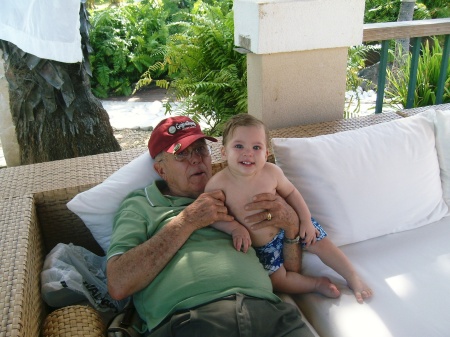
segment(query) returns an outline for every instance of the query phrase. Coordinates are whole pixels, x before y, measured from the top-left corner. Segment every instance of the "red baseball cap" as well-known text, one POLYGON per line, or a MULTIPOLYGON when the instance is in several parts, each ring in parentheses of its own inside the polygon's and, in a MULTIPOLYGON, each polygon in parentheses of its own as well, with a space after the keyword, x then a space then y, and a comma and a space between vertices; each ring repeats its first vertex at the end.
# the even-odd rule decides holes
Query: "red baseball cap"
POLYGON ((157 154, 163 151, 174 153, 184 150, 197 140, 204 138, 217 143, 217 139, 213 137, 207 136, 202 132, 200 126, 187 116, 177 116, 175 117, 170 117, 161 121, 154 129, 151 134, 148 144, 149 151, 152 158, 155 158, 157 154))

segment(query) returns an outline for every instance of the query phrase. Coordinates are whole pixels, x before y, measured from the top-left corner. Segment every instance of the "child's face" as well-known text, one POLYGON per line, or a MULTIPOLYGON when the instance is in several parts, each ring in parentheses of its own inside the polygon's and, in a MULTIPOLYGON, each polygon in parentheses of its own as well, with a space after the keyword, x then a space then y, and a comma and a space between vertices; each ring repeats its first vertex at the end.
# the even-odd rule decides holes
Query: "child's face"
POLYGON ((257 126, 240 126, 235 129, 228 142, 222 149, 222 157, 227 160, 229 168, 235 170, 248 174, 253 172, 262 168, 267 160, 268 154, 268 150, 266 144, 266 135, 263 127, 257 126))

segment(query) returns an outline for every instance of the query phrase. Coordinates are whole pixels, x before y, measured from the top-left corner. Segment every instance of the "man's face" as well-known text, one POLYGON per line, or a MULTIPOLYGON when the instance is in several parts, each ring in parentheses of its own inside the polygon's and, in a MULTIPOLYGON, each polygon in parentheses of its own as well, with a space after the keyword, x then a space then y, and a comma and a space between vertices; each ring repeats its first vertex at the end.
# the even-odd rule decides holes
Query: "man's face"
POLYGON ((155 169, 161 177, 161 178, 165 180, 168 186, 170 195, 196 198, 203 192, 207 182, 208 182, 212 175, 211 156, 202 156, 194 150, 201 146, 206 146, 206 141, 202 139, 195 142, 183 151, 189 154, 185 159, 180 161, 176 159, 174 155, 169 153, 163 153, 161 160, 159 157, 155 163, 155 169))

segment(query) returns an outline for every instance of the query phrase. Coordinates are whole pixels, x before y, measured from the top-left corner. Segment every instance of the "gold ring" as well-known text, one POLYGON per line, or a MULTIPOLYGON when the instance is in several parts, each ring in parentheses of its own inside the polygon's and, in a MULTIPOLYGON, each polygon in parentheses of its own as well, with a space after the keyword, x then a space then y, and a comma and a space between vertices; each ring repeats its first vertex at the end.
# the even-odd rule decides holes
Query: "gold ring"
POLYGON ((271 221, 272 220, 272 216, 270 212, 267 213, 267 219, 266 217, 267 221, 271 221))

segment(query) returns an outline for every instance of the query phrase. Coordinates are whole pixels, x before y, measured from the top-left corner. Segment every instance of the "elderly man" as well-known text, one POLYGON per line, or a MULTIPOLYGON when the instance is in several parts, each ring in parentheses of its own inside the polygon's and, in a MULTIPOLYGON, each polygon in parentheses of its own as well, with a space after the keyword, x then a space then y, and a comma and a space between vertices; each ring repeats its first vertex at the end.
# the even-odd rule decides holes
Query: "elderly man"
MULTIPOLYGON (((204 188, 212 174, 210 148, 206 141, 218 141, 203 134, 198 124, 186 117, 179 116, 162 120, 153 131, 148 144, 150 155, 155 159, 154 167, 161 179, 142 190, 131 193, 123 202, 116 216, 111 244, 108 254, 107 274, 109 292, 115 299, 122 299, 132 295, 138 312, 151 332, 149 336, 313 336, 293 305, 282 302, 272 291, 270 279, 251 248, 245 253, 234 250, 230 236, 208 226, 217 221, 229 221, 233 219, 224 204, 225 197, 221 190, 204 193, 204 188)), ((247 204, 248 209, 262 210, 246 219, 257 228, 270 224, 284 229, 288 238, 295 238, 298 234, 298 216, 280 197, 267 194, 255 196, 254 202, 247 204)), ((285 263, 294 269, 300 269, 300 251, 297 244, 284 251, 285 263)))

